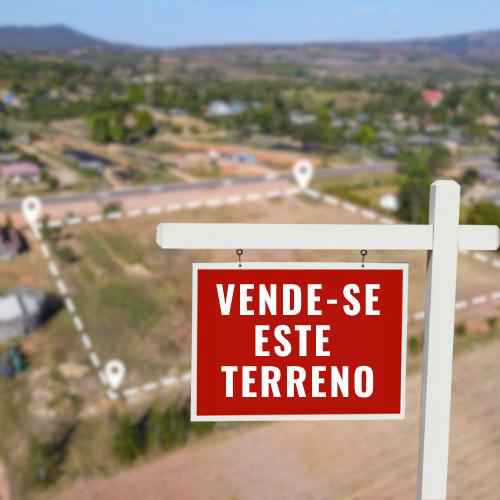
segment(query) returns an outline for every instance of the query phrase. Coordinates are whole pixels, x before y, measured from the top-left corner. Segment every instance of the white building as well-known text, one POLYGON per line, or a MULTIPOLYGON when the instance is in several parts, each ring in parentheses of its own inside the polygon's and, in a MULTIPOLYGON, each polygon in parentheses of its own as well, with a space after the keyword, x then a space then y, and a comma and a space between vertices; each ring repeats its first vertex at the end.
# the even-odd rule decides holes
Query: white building
POLYGON ((29 335, 34 329, 42 323, 47 314, 47 298, 44 293, 33 289, 25 288, 15 288, 4 295, 0 296, 0 343, 17 337, 29 335))

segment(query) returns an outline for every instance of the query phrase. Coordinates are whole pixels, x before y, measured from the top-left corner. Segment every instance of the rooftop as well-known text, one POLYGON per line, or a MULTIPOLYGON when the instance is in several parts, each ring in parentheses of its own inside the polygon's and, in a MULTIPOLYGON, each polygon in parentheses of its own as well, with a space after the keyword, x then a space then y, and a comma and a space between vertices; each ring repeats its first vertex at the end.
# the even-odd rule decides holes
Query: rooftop
POLYGON ((5 177, 32 176, 36 176, 40 175, 40 167, 32 162, 12 162, 0 166, 0 175, 5 177))

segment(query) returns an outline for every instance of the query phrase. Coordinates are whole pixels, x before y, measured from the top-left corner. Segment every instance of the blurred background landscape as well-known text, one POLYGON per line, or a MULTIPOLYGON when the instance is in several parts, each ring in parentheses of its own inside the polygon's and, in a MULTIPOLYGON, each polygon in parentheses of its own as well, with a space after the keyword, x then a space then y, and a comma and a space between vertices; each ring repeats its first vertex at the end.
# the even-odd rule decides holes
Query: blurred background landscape
MULTIPOLYGON (((410 262, 407 419, 402 422, 356 422, 245 424, 192 424, 189 420, 189 381, 191 338, 191 262, 236 260, 233 252, 165 252, 155 245, 155 227, 160 222, 347 223, 427 223, 430 184, 437 178, 454 179, 462 185, 461 223, 500 225, 500 13, 494 1, 395 3, 356 2, 336 7, 322 0, 310 2, 200 0, 196 2, 100 4, 94 0, 71 6, 58 0, 42 6, 33 1, 8 7, 0 21, 0 500, 86 499, 267 500, 398 500, 415 498, 418 443, 425 266, 424 253, 369 252, 368 261, 410 262), (289 172, 299 159, 308 159, 316 168, 310 192, 299 193, 289 172), (36 231, 27 226, 21 212, 21 200, 30 194, 41 197, 44 212, 36 231), (122 387, 114 391, 105 375, 107 362, 121 359, 128 369, 122 387)), ((451 499, 498 499, 500 456, 500 369, 500 255, 474 252, 460 254, 459 266, 449 490, 451 499)), ((245 251, 247 260, 359 261, 359 252, 245 251)))

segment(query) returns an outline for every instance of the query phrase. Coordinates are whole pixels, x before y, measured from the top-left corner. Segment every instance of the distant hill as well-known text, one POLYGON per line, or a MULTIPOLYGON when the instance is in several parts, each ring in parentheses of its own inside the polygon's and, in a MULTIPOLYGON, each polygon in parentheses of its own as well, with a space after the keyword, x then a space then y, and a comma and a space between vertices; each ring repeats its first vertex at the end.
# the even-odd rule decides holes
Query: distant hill
POLYGON ((476 73, 493 70, 498 73, 500 69, 500 30, 423 39, 397 41, 363 42, 321 42, 294 44, 252 45, 242 45, 186 48, 173 51, 188 61, 209 60, 215 63, 239 66, 246 64, 308 67, 319 74, 343 74, 357 76, 364 74, 404 75, 408 72, 423 71, 431 72, 476 73))
POLYGON ((0 26, 0 50, 8 52, 68 52, 76 49, 99 48, 105 49, 113 47, 113 44, 82 33, 63 25, 53 25, 49 26, 38 27, 26 26, 0 26))
POLYGON ((74 50, 91 51, 87 62, 96 61, 96 50, 101 53, 123 51, 133 56, 148 51, 166 54, 172 63, 214 66, 229 72, 239 68, 263 73, 302 67, 309 68, 313 73, 325 75, 403 74, 414 71, 466 73, 480 73, 486 70, 500 72, 500 30, 413 40, 369 42, 319 42, 288 44, 259 44, 153 49, 148 49, 105 41, 82 33, 63 25, 31 27, 0 26, 0 51, 29 53, 48 52, 63 54, 74 50))

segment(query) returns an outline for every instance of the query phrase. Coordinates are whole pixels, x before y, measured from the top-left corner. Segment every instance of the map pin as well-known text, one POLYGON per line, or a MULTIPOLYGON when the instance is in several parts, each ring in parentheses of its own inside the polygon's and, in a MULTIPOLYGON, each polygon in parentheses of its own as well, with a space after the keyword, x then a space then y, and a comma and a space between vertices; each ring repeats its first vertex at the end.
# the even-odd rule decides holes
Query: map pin
POLYGON ((114 390, 117 390, 121 385, 124 379, 126 372, 126 368, 123 362, 116 360, 112 360, 106 364, 105 371, 106 378, 110 387, 114 390))
POLYGON ((38 197, 30 196, 23 199, 22 204, 22 209, 23 215, 28 224, 33 226, 37 223, 41 215, 42 211, 42 202, 38 197))
POLYGON ((294 165, 293 170, 293 174, 296 181, 300 189, 305 190, 309 185, 313 177, 314 169, 312 164, 307 160, 300 160, 294 165))

